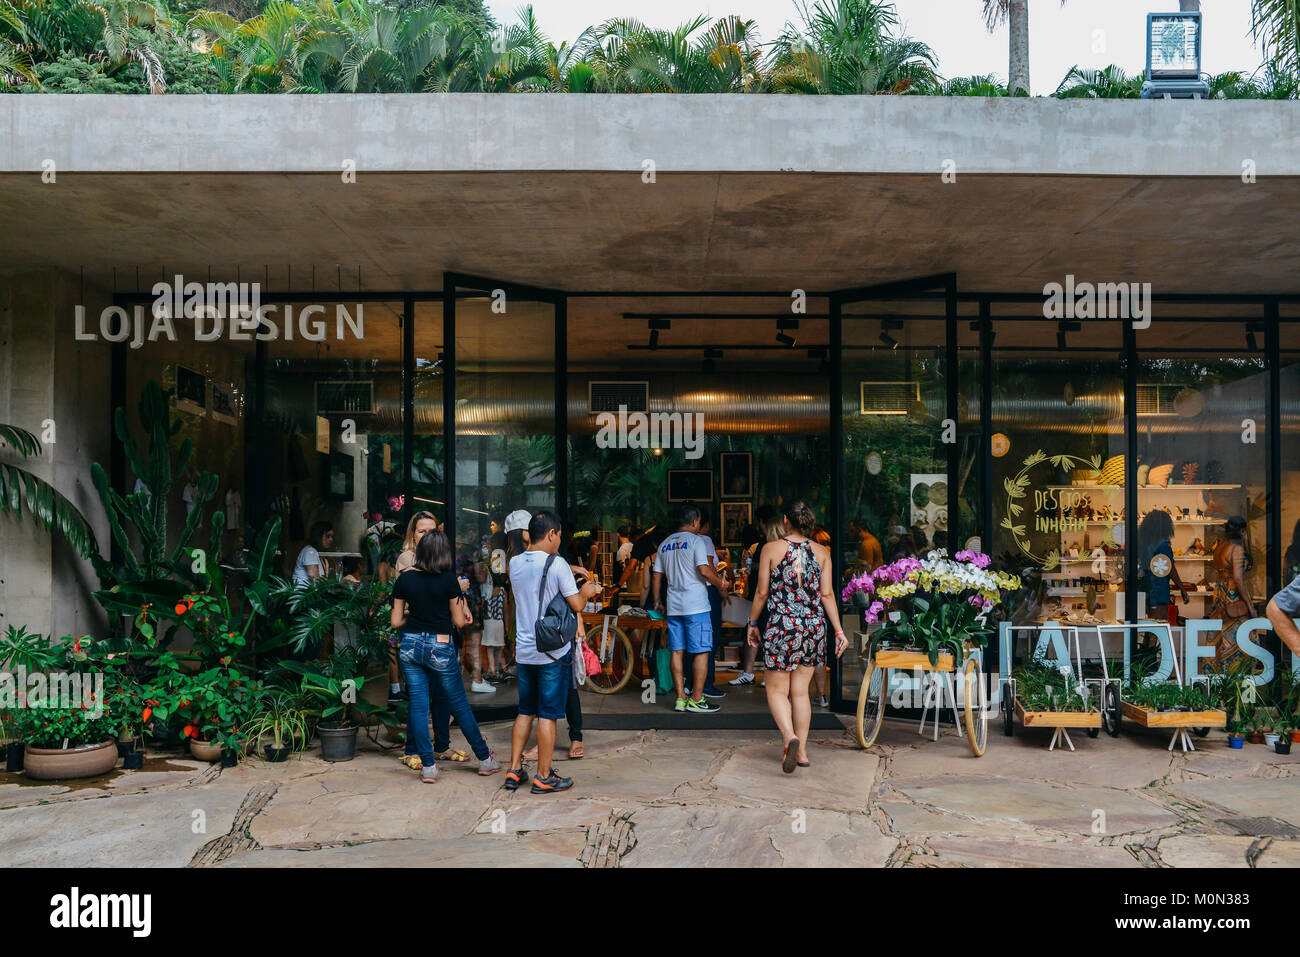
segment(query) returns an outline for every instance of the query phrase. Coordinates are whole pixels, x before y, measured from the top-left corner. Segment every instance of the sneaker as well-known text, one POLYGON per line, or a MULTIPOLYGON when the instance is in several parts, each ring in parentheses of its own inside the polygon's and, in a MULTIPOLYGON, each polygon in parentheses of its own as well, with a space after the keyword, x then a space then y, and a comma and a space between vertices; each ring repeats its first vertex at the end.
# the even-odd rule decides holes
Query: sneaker
POLYGON ((567 790, 573 787, 574 783, 572 778, 562 777, 553 769, 550 775, 546 778, 534 777, 531 788, 532 793, 549 793, 567 790))
POLYGON ((471 691, 478 693, 491 693, 496 690, 494 686, 484 681, 475 681, 471 683, 471 691))
POLYGON ((703 697, 698 700, 691 699, 686 702, 685 710, 689 712, 702 713, 710 713, 719 711, 721 709, 703 697))
POLYGON ((485 776, 489 775, 501 770, 501 766, 495 757, 494 753, 490 752, 488 759, 481 759, 478 764, 478 774, 485 776))
POLYGON ((420 779, 422 783, 434 783, 438 780, 439 770, 436 762, 432 764, 424 766, 420 769, 420 779))
POLYGON ((749 672, 743 672, 728 683, 731 686, 739 686, 750 685, 755 682, 755 678, 753 674, 749 672))
POLYGON ((821 696, 812 698, 812 702, 815 706, 824 708, 829 707, 828 696, 821 696))
POLYGON ((504 779, 503 786, 506 790, 513 791, 517 790, 528 777, 527 773, 522 766, 518 769, 509 769, 506 774, 504 779))
POLYGON ((714 687, 706 687, 703 693, 706 698, 720 699, 725 697, 726 693, 714 687))
POLYGON ((678 712, 682 712, 686 711, 687 707, 686 699, 677 697, 674 710, 678 712))

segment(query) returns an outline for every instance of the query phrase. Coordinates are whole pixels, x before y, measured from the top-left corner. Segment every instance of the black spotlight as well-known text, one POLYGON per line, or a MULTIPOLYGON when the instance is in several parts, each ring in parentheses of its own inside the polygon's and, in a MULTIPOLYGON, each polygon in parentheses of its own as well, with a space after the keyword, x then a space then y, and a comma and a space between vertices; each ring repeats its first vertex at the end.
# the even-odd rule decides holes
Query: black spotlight
POLYGON ((886 331, 882 328, 879 339, 883 344, 892 349, 897 349, 899 342, 886 331))
POLYGON ((656 329, 651 329, 649 336, 649 349, 654 350, 658 349, 659 335, 659 331, 656 329))
POLYGON ((1260 351, 1259 349, 1254 329, 1247 328, 1246 339, 1248 350, 1252 352, 1260 351))
POLYGON ((799 321, 795 319, 777 319, 777 333, 776 338, 777 342, 789 348, 796 345, 796 338, 786 331, 799 329, 799 321))
POLYGON ((716 360, 723 358, 723 350, 714 348, 706 348, 704 351, 704 357, 701 368, 703 373, 710 374, 716 372, 716 360))

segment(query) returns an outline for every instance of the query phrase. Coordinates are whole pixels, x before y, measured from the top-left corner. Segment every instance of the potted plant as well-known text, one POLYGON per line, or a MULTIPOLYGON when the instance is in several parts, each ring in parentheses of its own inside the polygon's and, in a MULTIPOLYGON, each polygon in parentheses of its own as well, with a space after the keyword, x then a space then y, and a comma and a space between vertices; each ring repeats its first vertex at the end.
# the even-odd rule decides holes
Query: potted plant
POLYGON ((276 763, 286 761, 292 752, 303 750, 309 737, 309 715, 301 708, 293 695, 286 691, 277 689, 267 691, 260 697, 252 718, 245 727, 247 749, 256 749, 263 737, 271 737, 271 742, 262 747, 266 760, 276 763))
POLYGON ((1226 728, 1229 747, 1233 749, 1239 749, 1243 748, 1245 740, 1245 735, 1241 719, 1237 718, 1233 718, 1228 721, 1226 728))
POLYGON ((19 772, 23 770, 23 754, 25 743, 19 739, 15 720, 11 714, 10 709, 2 709, 0 713, 0 744, 5 750, 5 772, 19 772))
POLYGON ((118 758, 115 736, 115 719, 105 711, 96 715, 96 709, 75 705, 71 707, 27 707, 18 712, 17 723, 26 742, 24 757, 24 770, 28 777, 41 780, 61 780, 100 776, 114 769, 118 758))
POLYGON ((1267 725, 1267 719, 1260 709, 1254 709, 1247 719, 1247 742, 1254 744, 1264 744, 1264 732, 1267 725))
POLYGON ((191 753, 196 759, 211 761, 221 760, 228 753, 238 754, 242 747, 246 732, 241 730, 252 715, 255 702, 260 694, 260 686, 224 659, 222 664, 187 678, 181 685, 184 700, 179 703, 182 736, 188 740, 191 753))
POLYGON ((949 651, 959 663, 972 648, 984 646, 990 630, 984 623, 984 616, 1002 601, 1002 593, 1020 588, 1020 578, 990 569, 990 556, 965 550, 948 559, 945 550, 933 550, 924 559, 905 558, 849 580, 840 597, 863 608, 863 622, 877 622, 888 611, 888 621, 872 636, 869 656, 880 643, 925 653, 936 667, 941 653, 949 651))
POLYGON ((1292 736, 1297 723, 1295 717, 1288 714, 1282 714, 1274 726, 1279 735, 1274 743, 1276 754, 1291 754, 1292 736))

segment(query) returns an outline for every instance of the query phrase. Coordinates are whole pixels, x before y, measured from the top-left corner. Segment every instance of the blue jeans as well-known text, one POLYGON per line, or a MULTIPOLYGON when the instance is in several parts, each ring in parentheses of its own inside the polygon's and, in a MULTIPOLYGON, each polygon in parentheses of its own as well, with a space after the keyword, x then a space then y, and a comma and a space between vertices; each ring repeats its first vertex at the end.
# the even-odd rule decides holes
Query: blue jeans
POLYGON ((459 659, 454 641, 437 642, 434 633, 405 633, 402 637, 399 659, 408 687, 409 701, 407 743, 426 765, 433 765, 436 755, 446 750, 450 745, 449 715, 454 714, 465 737, 479 761, 490 757, 490 751, 479 729, 468 700, 463 684, 459 659), (431 705, 437 742, 432 742, 428 731, 431 705))

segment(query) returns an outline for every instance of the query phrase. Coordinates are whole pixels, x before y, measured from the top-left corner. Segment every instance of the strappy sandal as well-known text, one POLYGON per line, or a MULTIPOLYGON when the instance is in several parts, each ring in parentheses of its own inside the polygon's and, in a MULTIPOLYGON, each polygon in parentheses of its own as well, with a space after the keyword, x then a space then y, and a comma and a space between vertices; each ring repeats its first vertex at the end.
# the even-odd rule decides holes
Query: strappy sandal
POLYGON ((782 768, 783 772, 788 774, 793 773, 797 764, 798 739, 792 737, 783 752, 782 768))
POLYGON ((469 758, 468 753, 462 750, 452 749, 448 750, 436 756, 437 760, 458 763, 468 762, 469 758))
POLYGON ((399 758, 399 762, 414 771, 420 771, 423 767, 422 760, 419 755, 405 755, 399 758))

